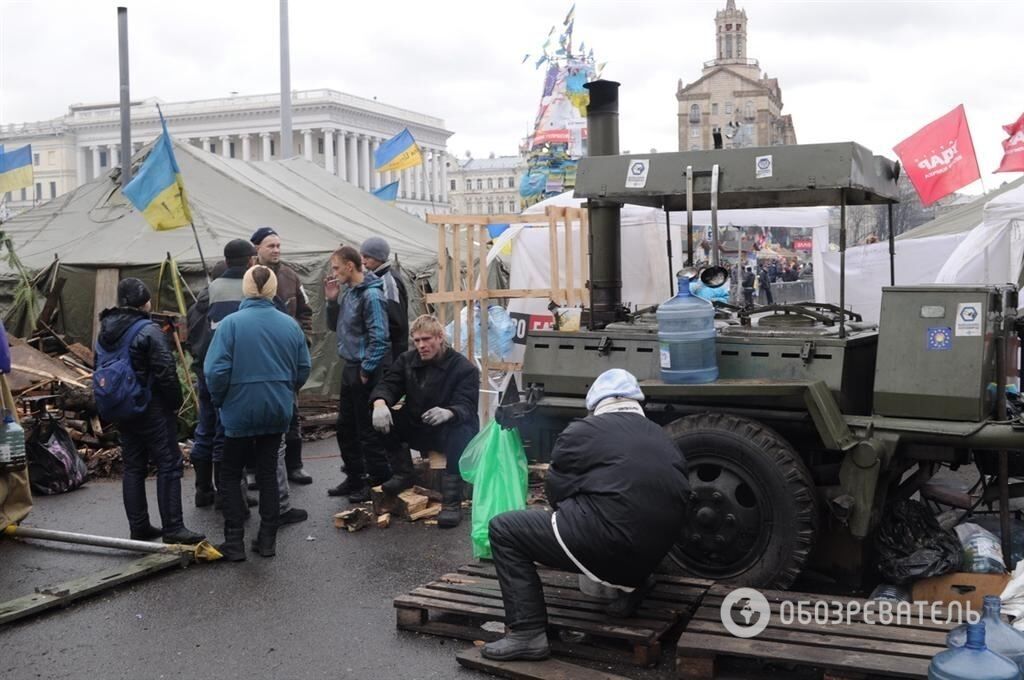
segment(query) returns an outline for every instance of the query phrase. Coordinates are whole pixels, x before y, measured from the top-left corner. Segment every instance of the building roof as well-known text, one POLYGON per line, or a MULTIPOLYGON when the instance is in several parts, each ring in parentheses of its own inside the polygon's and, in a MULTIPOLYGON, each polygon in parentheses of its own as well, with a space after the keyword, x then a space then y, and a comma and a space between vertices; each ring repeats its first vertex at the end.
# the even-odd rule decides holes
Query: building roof
POLYGON ((524 161, 518 156, 499 156, 501 157, 478 159, 471 158, 464 161, 460 161, 460 170, 465 171, 514 170, 524 165, 524 161))
POLYGON ((985 205, 996 197, 1020 186, 1024 185, 1024 176, 979 196, 975 197, 935 219, 907 231, 897 236, 896 240, 922 238, 934 236, 959 233, 971 230, 983 222, 985 205))

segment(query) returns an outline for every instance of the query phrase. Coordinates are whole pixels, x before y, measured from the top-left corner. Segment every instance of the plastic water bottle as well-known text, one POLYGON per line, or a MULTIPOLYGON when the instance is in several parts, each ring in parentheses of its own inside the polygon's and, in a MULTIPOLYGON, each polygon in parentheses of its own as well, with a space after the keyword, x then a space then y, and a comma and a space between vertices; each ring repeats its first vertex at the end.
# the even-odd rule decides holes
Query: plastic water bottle
POLYGON ((1020 680, 1021 674, 1016 664, 1006 657, 987 648, 985 644, 986 626, 981 623, 967 625, 965 646, 950 648, 934 656, 929 666, 928 673, 928 680, 1020 680))
POLYGON ((687 384, 714 382, 718 376, 715 345, 714 308, 710 302, 692 295, 687 280, 680 277, 678 284, 678 292, 675 297, 660 305, 657 311, 658 335, 660 350, 661 377, 664 382, 674 384, 687 384))
MULTIPOLYGON (((982 617, 979 623, 984 626, 986 647, 990 650, 1007 657, 1016 664, 1024 672, 1024 635, 1009 624, 1003 621, 1000 614, 1001 606, 1000 596, 984 596, 982 617)), ((969 624, 963 624, 952 630, 947 636, 947 644, 950 648, 963 647, 967 641, 968 629, 969 624)))
POLYGON ((12 414, 8 411, 5 415, 3 423, 3 431, 0 437, 0 470, 14 470, 23 468, 26 462, 25 443, 25 436, 24 431, 20 424, 16 422, 12 414))
POLYGON ((489 353, 501 361, 511 353, 513 346, 516 329, 514 322, 505 308, 497 304, 488 306, 488 329, 489 353))

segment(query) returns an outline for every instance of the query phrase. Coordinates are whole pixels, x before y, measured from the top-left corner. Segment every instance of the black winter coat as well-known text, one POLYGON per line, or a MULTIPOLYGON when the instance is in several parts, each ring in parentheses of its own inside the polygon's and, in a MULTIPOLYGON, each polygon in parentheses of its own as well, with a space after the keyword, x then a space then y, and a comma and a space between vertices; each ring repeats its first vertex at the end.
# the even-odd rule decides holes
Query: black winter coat
POLYGON ((454 424, 472 425, 474 429, 479 429, 478 410, 480 381, 478 369, 463 355, 449 348, 445 348, 440 356, 429 362, 424 362, 415 349, 403 353, 390 367, 372 392, 370 398, 371 405, 376 399, 383 399, 389 406, 393 406, 405 395, 403 410, 408 409, 407 415, 411 422, 420 422, 422 414, 433 407, 441 407, 455 412, 454 424))
MULTIPOLYGON (((143 327, 129 345, 129 357, 137 378, 142 385, 149 385, 154 396, 166 407, 176 410, 182 405, 182 396, 175 359, 164 334, 156 323, 150 323, 143 327)), ((124 334, 137 320, 150 317, 139 309, 118 307, 104 310, 100 315, 101 326, 97 341, 104 349, 113 351, 124 334)))
POLYGON ((549 504, 556 510, 559 534, 568 549, 584 567, 606 582, 627 587, 639 586, 655 569, 681 535, 690 494, 685 459, 675 444, 658 425, 639 414, 616 412, 575 420, 557 437, 545 483, 549 504))

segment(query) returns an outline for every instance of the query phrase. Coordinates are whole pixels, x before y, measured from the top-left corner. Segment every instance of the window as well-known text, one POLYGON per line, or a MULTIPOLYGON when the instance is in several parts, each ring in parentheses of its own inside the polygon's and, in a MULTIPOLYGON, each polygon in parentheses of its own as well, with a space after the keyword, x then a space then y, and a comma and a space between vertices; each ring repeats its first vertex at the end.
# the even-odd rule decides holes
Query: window
POLYGON ((713 116, 718 114, 718 104, 716 103, 712 103, 712 108, 711 112, 713 116))
POLYGON ((733 106, 732 102, 728 102, 725 104, 724 111, 725 115, 731 115, 733 112, 733 106))
POLYGON ((272 157, 275 153, 275 141, 271 138, 270 145, 270 153, 272 157))
POLYGON ((108 167, 107 152, 102 150, 99 155, 100 155, 100 163, 99 163, 101 167, 108 167))
POLYGON ((744 114, 746 118, 751 120, 755 118, 755 112, 754 105, 752 101, 748 100, 745 105, 744 114))
POLYGON ((489 189, 493 189, 494 185, 493 178, 487 178, 487 188, 489 189))
POLYGON ((481 179, 477 179, 476 182, 476 189, 479 190, 483 190, 483 180, 481 179))
POLYGON ((500 176, 497 180, 497 188, 500 189, 504 188, 504 178, 500 176))
POLYGON ((510 213, 514 213, 516 212, 515 201, 509 201, 508 204, 508 209, 510 213))
POLYGON ((51 199, 57 197, 57 186, 56 182, 52 181, 49 183, 50 195, 51 199))
POLYGON ((42 196, 42 185, 38 181, 35 185, 35 195, 34 197, 36 201, 41 200, 42 196))
POLYGON ((701 121, 701 114, 700 105, 696 104, 691 105, 689 113, 689 122, 699 124, 701 121))
POLYGON ((452 179, 451 181, 450 179, 450 190, 455 192, 456 188, 456 180, 452 179))
POLYGON ((735 25, 736 30, 739 31, 741 30, 741 23, 740 25, 739 23, 735 25))
POLYGON ((35 166, 39 166, 40 164, 40 154, 38 153, 34 153, 33 156, 33 165, 35 166))
POLYGON ((515 188, 515 178, 513 177, 509 177, 508 180, 508 187, 511 188, 515 188))
POLYGON ((231 158, 235 158, 236 154, 235 149, 235 142, 230 142, 229 145, 229 155, 231 158))
POLYGON ((731 24, 726 24, 726 29, 727 31, 731 31, 733 27, 734 26, 730 23, 731 24))
POLYGON ((472 180, 468 179, 465 182, 466 186, 466 190, 468 191, 472 190, 472 180))
POLYGON ((216 143, 212 142, 210 142, 210 152, 212 153, 216 153, 217 151, 217 147, 216 143))
POLYGON ((731 34, 727 34, 725 37, 725 58, 730 59, 733 57, 733 38, 731 34))
POLYGON ((324 141, 322 138, 318 138, 318 143, 317 147, 318 149, 318 153, 322 155, 324 154, 324 141))
POLYGON ((696 139, 696 138, 700 138, 700 128, 698 127, 691 127, 690 130, 690 137, 696 139))

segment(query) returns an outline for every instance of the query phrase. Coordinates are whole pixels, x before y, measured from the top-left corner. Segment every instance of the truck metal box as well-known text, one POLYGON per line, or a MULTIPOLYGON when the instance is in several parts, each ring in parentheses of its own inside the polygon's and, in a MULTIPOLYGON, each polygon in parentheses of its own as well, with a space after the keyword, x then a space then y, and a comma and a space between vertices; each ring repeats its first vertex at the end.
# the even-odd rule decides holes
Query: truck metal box
POLYGON ((885 416, 980 422, 992 413, 994 394, 989 393, 989 385, 994 382, 993 324, 999 311, 999 293, 997 288, 988 286, 899 286, 883 288, 878 349, 875 376, 874 413, 885 416))

